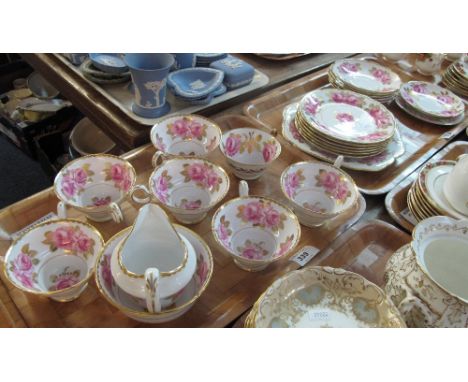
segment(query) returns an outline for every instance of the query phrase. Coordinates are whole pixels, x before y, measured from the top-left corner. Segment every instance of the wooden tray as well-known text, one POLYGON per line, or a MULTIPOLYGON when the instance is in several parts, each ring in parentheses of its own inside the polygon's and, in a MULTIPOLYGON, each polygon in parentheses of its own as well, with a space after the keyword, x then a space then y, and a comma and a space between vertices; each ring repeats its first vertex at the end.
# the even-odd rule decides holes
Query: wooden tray
MULTIPOLYGON (((387 194, 385 200, 385 207, 392 218, 402 227, 409 232, 412 232, 414 225, 403 216, 408 210, 407 201, 407 194, 412 184, 417 177, 419 171, 416 171, 408 177, 387 194)), ((433 162, 444 159, 447 160, 455 160, 459 155, 468 153, 468 142, 464 141, 458 141, 450 144, 431 158, 428 162, 433 162)))
MULTIPOLYGON (((205 293, 190 311, 181 318, 163 325, 169 327, 221 327, 229 325, 250 308, 263 290, 281 275, 299 267, 297 263, 284 259, 272 265, 262 272, 252 273, 239 269, 228 255, 221 252, 212 235, 210 225, 215 208, 205 220, 198 224, 190 227, 205 239, 213 252, 215 267, 213 277, 205 293)), ((7 287, 9 295, 28 327, 130 327, 143 325, 126 317, 110 305, 102 298, 92 282, 80 298, 70 303, 61 303, 24 293, 9 283, 1 272, 1 278, 7 287)), ((50 212, 55 211, 57 200, 52 190, 48 189, 0 211, 0 226, 9 233, 17 231, 50 212)), ((365 202, 363 197, 351 212, 325 226, 313 229, 302 226, 302 236, 298 249, 305 245, 311 245, 319 249, 324 248, 360 218, 365 210, 365 202)), ((279 185, 279 176, 283 169, 292 162, 303 160, 306 155, 286 146, 279 157, 259 180, 249 182, 252 195, 266 195, 284 201, 279 185)), ((138 175, 138 183, 146 183, 151 170, 151 158, 154 153, 154 148, 148 145, 124 155, 134 166, 138 175)), ((114 234, 132 223, 136 215, 138 206, 127 201, 122 204, 125 221, 119 224, 110 223, 93 223, 100 231, 106 240, 114 234)), ((226 115, 217 120, 223 129, 255 125, 251 120, 243 116, 226 115)), ((226 200, 237 196, 238 180, 231 175, 231 188, 226 200)), ((216 150, 210 159, 220 164, 227 169, 227 164, 220 151, 216 150)), ((6 252, 9 242, 0 241, 0 256, 6 252)), ((85 219, 78 211, 70 209, 70 215, 79 219, 85 219)))
MULTIPOLYGON (((418 120, 400 109, 396 104, 392 103, 389 109, 401 123, 400 131, 405 147, 405 153, 401 156, 389 167, 379 172, 369 173, 345 170, 351 175, 362 192, 368 194, 383 194, 388 192, 423 163, 457 136, 468 124, 468 116, 458 125, 450 128, 438 126, 418 120)), ((298 100, 306 93, 319 88, 330 86, 328 80, 327 68, 280 87, 267 93, 263 96, 245 104, 244 113, 262 125, 280 131, 282 122, 282 112, 284 107, 298 100)), ((416 73, 408 73, 396 65, 382 61, 373 56, 361 55, 357 58, 365 58, 375 60, 397 72, 404 82, 415 79, 430 81, 432 77, 425 77, 416 73)), ((441 77, 436 76, 436 81, 441 77)))
MULTIPOLYGON (((372 220, 357 223, 338 238, 309 262, 305 267, 314 266, 329 266, 337 268, 343 268, 362 275, 372 282, 382 287, 384 282, 383 278, 385 266, 390 256, 398 249, 411 241, 411 237, 406 233, 388 223, 378 220, 372 220)), ((247 314, 244 314, 234 325, 234 327, 242 327, 247 314)))

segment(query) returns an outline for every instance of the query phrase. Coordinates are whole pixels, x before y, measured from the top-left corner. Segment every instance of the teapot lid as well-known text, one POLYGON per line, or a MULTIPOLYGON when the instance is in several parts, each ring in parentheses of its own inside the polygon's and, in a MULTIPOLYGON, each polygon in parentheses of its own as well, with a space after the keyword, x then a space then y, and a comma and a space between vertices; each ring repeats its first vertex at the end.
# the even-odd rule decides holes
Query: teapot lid
POLYGON ((133 277, 144 278, 145 271, 150 268, 157 268, 162 276, 175 273, 184 266, 188 256, 188 251, 187 247, 171 223, 168 216, 162 208, 153 203, 149 203, 140 208, 140 209, 129 234, 120 246, 118 255, 119 265, 126 274, 133 277))

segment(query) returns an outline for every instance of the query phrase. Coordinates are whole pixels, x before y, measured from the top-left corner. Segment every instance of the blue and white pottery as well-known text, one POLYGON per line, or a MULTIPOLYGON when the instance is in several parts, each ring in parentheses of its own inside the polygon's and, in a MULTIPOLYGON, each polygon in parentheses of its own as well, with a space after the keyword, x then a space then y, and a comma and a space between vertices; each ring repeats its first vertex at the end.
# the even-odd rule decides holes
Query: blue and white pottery
POLYGON ((89 57, 94 66, 104 72, 117 74, 127 72, 128 68, 123 59, 121 54, 115 53, 90 53, 89 57))
POLYGON ((223 72, 215 69, 205 68, 187 68, 189 69, 184 69, 170 73, 168 77, 168 83, 170 87, 176 95, 185 98, 194 99, 205 97, 219 87, 222 83, 224 75, 223 72))
POLYGON ((191 99, 179 97, 176 96, 177 99, 183 102, 193 105, 206 105, 210 103, 213 100, 214 96, 214 91, 207 96, 203 98, 191 99))
POLYGON ((212 93, 214 97, 218 97, 218 96, 222 95, 227 92, 227 89, 225 85, 223 84, 222 84, 212 93))
POLYGON ((220 60, 214 62, 210 64, 210 68, 213 68, 222 71, 224 74, 224 79, 223 84, 229 89, 235 89, 240 87, 245 86, 250 83, 253 79, 255 72, 254 67, 244 61, 230 55, 220 60))
POLYGON ((178 70, 182 69, 195 67, 196 63, 196 57, 195 53, 173 53, 174 59, 175 57, 175 62, 173 68, 174 70, 178 70))
POLYGON ((225 58, 227 55, 227 53, 196 53, 196 65, 205 67, 209 66, 212 62, 225 58))
POLYGON ((156 118, 168 113, 170 109, 170 105, 166 101, 166 86, 167 76, 171 67, 174 63, 174 58, 171 54, 165 53, 132 53, 124 55, 124 59, 131 72, 132 80, 134 84, 135 100, 132 106, 132 110, 136 114, 146 118, 156 118))

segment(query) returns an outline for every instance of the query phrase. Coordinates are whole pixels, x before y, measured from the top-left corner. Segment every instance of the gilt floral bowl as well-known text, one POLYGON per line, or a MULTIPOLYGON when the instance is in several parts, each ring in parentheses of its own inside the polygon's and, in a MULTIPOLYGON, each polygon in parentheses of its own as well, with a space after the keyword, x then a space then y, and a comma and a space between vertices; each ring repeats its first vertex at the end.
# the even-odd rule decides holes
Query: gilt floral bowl
POLYGON ((359 196, 359 192, 352 178, 344 172, 332 165, 321 162, 298 162, 287 167, 283 172, 281 176, 281 188, 285 196, 292 204, 294 210, 302 224, 308 226, 317 226, 329 219, 346 212, 352 208, 357 202, 359 196))
POLYGON ((162 120, 153 126, 150 134, 151 140, 156 149, 165 154, 202 157, 206 156, 218 147, 221 139, 221 131, 218 125, 206 118, 196 115, 179 115, 169 117, 162 120))
POLYGON ((204 219, 208 211, 225 197, 229 189, 230 183, 229 177, 224 169, 207 160, 194 158, 180 157, 174 157, 166 160, 155 168, 149 179, 148 188, 141 186, 136 186, 132 197, 134 201, 142 203, 150 202, 152 196, 169 210, 179 222, 186 224, 195 224, 204 219), (146 198, 138 198, 134 192, 140 190, 146 194, 146 198))
POLYGON ((123 291, 116 283, 112 275, 111 268, 111 257, 113 252, 119 243, 129 234, 131 227, 124 229, 108 240, 101 252, 96 263, 96 271, 95 276, 96 284, 100 292, 107 301, 128 317, 137 321, 154 324, 158 324, 176 319, 188 311, 196 302, 205 291, 211 279, 214 265, 212 255, 210 249, 206 243, 198 234, 187 228, 176 224, 174 227, 178 233, 186 238, 192 245, 197 255, 197 263, 195 273, 188 285, 175 297, 172 305, 164 309, 158 313, 149 313, 146 307, 146 303, 142 303, 139 299, 123 291))
POLYGON ((116 156, 104 154, 97 154, 81 157, 66 164, 54 179, 54 190, 61 203, 59 203, 59 215, 66 215, 65 205, 71 206, 86 214, 89 219, 101 222, 113 219, 117 222, 122 221, 122 214, 119 205, 132 189, 136 180, 136 173, 132 165, 127 161, 116 156))
POLYGON ((233 257, 234 261, 240 268, 250 271, 261 271, 271 263, 285 257, 291 253, 299 241, 301 233, 299 221, 292 211, 283 205, 269 198, 253 196, 241 196, 222 205, 213 216, 212 225, 212 232, 218 244, 233 257))
POLYGON ((74 300, 84 291, 94 270, 95 261, 104 244, 103 240, 99 232, 92 226, 87 223, 71 219, 45 221, 33 227, 12 243, 4 258, 4 271, 7 278, 14 286, 26 292, 47 297, 62 302, 74 300))
POLYGON ((223 134, 220 148, 236 176, 241 179, 251 180, 259 178, 270 164, 281 154, 281 145, 278 140, 271 135, 261 130, 252 128, 238 128, 229 131, 223 134))

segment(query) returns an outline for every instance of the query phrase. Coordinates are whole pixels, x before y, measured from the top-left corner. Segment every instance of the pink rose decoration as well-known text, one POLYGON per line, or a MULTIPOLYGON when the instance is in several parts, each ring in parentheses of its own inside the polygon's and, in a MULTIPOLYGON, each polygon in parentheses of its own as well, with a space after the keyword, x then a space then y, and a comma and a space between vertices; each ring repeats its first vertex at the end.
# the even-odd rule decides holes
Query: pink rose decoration
POLYGON ((270 206, 266 208, 264 212, 265 216, 265 225, 268 227, 273 228, 277 227, 280 223, 281 219, 280 218, 280 213, 271 206, 270 206))
POLYGON ((421 83, 419 84, 417 83, 412 85, 412 90, 417 93, 424 94, 428 93, 427 92, 426 84, 421 83))
POLYGON ((68 197, 73 197, 75 194, 77 190, 77 188, 75 184, 71 178, 67 176, 64 176, 62 182, 62 192, 68 197))
POLYGON ((14 274, 18 281, 25 287, 29 288, 33 288, 34 287, 31 275, 29 272, 20 272, 15 269, 14 272, 14 274))
POLYGON ((105 206, 109 204, 110 202, 110 198, 93 198, 93 205, 97 207, 105 206))
POLYGON ((54 288, 56 290, 60 290, 68 288, 78 283, 80 279, 73 274, 63 274, 65 275, 61 275, 57 276, 57 279, 55 283, 54 288))
POLYGON ((181 205, 182 208, 189 210, 193 210, 197 209, 201 207, 201 203, 198 199, 197 201, 184 201, 181 205))
POLYGON ((86 172, 81 168, 77 168, 77 169, 71 171, 71 176, 73 181, 78 185, 82 187, 83 186, 86 184, 87 178, 88 177, 86 172))
POLYGON ((262 254, 261 250, 253 246, 249 246, 245 248, 244 249, 241 255, 241 256, 248 259, 260 259, 262 258, 261 254, 262 254))
POLYGON ((76 234, 75 239, 75 246, 77 251, 86 253, 87 252, 91 249, 93 243, 92 239, 87 236, 81 231, 80 231, 76 234))
POLYGON ((373 118, 378 128, 380 128, 384 127, 389 124, 390 120, 390 118, 382 109, 378 108, 374 108, 368 111, 369 113, 373 118))
POLYGON ((359 105, 359 98, 351 94, 336 92, 332 94, 332 100, 337 103, 343 103, 355 106, 359 105))
POLYGON ((225 245, 228 244, 229 244, 229 235, 228 228, 227 228, 222 224, 221 223, 218 229, 218 234, 220 239, 225 245))
POLYGON ((261 203, 257 201, 254 201, 250 202, 246 205, 245 206, 243 210, 243 215, 245 219, 246 220, 254 224, 262 224, 264 220, 264 214, 263 207, 262 203, 261 203))
POLYGON ((276 154, 276 145, 272 143, 266 143, 264 146, 262 154, 265 161, 265 162, 269 162, 273 159, 276 154))
POLYGON ((292 135, 295 139, 301 142, 304 142, 304 140, 300 134, 296 127, 295 122, 296 121, 292 120, 289 125, 289 128, 292 135))
POLYGON ((286 192, 289 197, 291 197, 294 195, 295 191, 300 184, 300 179, 298 174, 296 173, 289 173, 286 178, 285 184, 286 192))
POLYGON ((343 122, 350 122, 354 121, 354 117, 350 114, 346 113, 338 113, 336 117, 338 121, 343 122))
POLYGON ((186 138, 188 134, 189 136, 190 134, 190 130, 188 121, 184 119, 181 119, 174 121, 170 129, 171 133, 176 136, 183 138, 186 138))
POLYGON ((372 68, 371 73, 377 80, 383 84, 389 84, 391 81, 390 75, 385 71, 381 69, 376 68, 372 68))
POLYGON ((204 126, 200 123, 196 121, 192 121, 190 125, 190 132, 192 136, 198 139, 202 139, 204 131, 204 126))
POLYGON ((169 182, 166 177, 162 176, 160 176, 155 180, 154 184, 154 188, 155 192, 158 197, 163 203, 167 203, 167 198, 169 187, 169 182))
POLYGON ((104 256, 102 264, 101 273, 105 283, 106 283, 107 287, 112 287, 113 282, 113 278, 111 273, 110 264, 110 260, 111 254, 104 256))
POLYGON ((73 249, 74 241, 74 235, 73 228, 69 227, 60 227, 55 230, 52 234, 52 240, 54 244, 57 248, 63 248, 61 249, 71 250, 73 249))
POLYGON ((328 191, 333 190, 340 181, 339 176, 337 173, 331 171, 329 172, 324 171, 320 176, 321 180, 322 180, 322 184, 328 191))
POLYGON ((445 104, 449 104, 450 105, 454 103, 454 98, 448 95, 438 95, 437 98, 439 101, 445 104))
POLYGON ((241 140, 239 136, 230 135, 226 140, 225 148, 225 152, 226 152, 228 156, 233 156, 237 154, 239 152, 241 144, 241 140))
POLYGON ((15 258, 14 263, 15 270, 19 271, 20 272, 25 272, 32 271, 32 268, 33 264, 31 258, 27 255, 23 253, 21 253, 15 258))
POLYGON ((201 283, 203 284, 208 274, 208 268, 207 263, 202 259, 204 258, 200 258, 198 259, 199 265, 197 271, 197 275, 201 283))
POLYGON ((305 111, 310 114, 315 115, 319 106, 320 106, 320 102, 315 98, 314 97, 310 97, 305 101, 304 108, 305 111))
POLYGON ((348 194, 348 189, 345 183, 339 183, 334 193, 335 198, 339 200, 341 200, 346 199, 346 198, 348 194))
POLYGON ((217 174, 216 171, 212 170, 208 170, 206 173, 206 183, 209 188, 214 187, 218 184, 220 179, 217 174))
POLYGON ((188 167, 188 175, 192 180, 201 182, 205 179, 206 175, 206 168, 204 164, 200 163, 195 163, 189 166, 188 167))
POLYGON ((339 66, 339 70, 344 73, 353 72, 357 72, 359 68, 358 65, 350 62, 344 62, 339 66))

